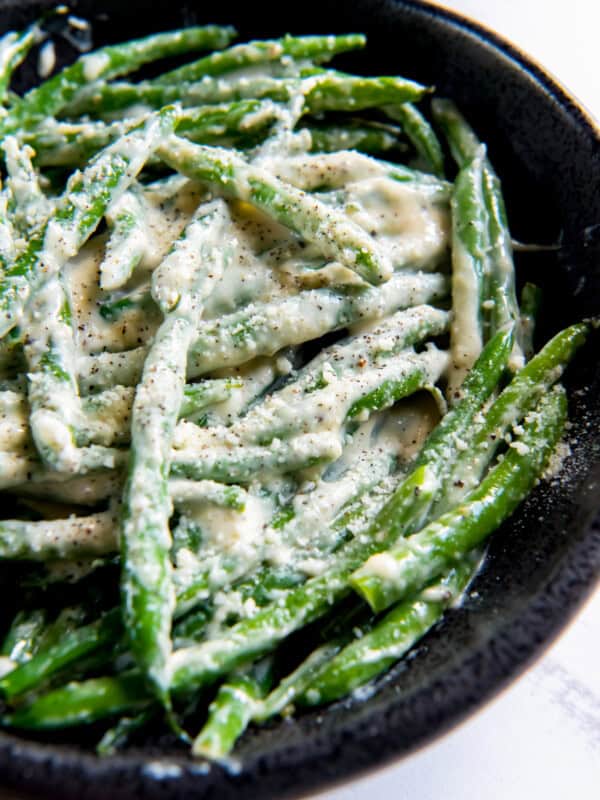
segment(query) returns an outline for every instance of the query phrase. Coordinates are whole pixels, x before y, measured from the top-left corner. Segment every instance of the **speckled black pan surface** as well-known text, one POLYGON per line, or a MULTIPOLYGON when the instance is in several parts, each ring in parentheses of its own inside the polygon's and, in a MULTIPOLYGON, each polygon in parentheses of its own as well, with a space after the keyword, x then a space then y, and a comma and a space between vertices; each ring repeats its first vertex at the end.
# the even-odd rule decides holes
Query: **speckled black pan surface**
MULTIPOLYGON (((600 376, 598 336, 582 352, 570 372, 572 454, 559 481, 538 487, 516 516, 495 535, 485 566, 466 602, 420 643, 414 656, 387 675, 376 694, 364 701, 349 701, 247 734, 237 752, 240 770, 237 774, 193 763, 173 741, 152 741, 111 760, 98 760, 76 734, 51 736, 42 741, 0 733, 0 790, 10 787, 29 797, 83 800, 278 798, 301 794, 398 756, 448 728, 517 674, 567 620, 600 573, 600 376)), ((348 62, 362 71, 405 75, 437 86, 438 93, 453 96, 477 127, 504 182, 513 234, 522 241, 549 242, 562 238, 559 254, 522 255, 518 263, 520 274, 541 284, 545 291, 545 309, 539 340, 574 320, 600 312, 600 136, 574 102, 542 72, 501 41, 447 13, 414 3, 388 0, 326 0, 280 3, 276 9, 256 2, 179 3, 168 0, 87 0, 71 4, 78 13, 94 21, 95 44, 196 22, 235 23, 242 36, 308 32, 364 31, 370 36, 367 52, 348 62)), ((36 16, 39 9, 55 3, 0 0, 0 30, 16 27, 36 16)))

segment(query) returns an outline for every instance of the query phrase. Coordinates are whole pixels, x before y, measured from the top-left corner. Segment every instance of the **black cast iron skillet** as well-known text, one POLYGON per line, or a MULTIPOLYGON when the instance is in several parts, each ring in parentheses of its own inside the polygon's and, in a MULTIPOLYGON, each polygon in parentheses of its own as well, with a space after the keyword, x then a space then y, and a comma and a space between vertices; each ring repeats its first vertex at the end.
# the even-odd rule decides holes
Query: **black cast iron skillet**
MULTIPOLYGON (((277 798, 305 792, 387 761, 438 735, 496 692, 548 644, 588 592, 600 570, 600 425, 600 376, 597 336, 580 355, 569 373, 572 454, 558 480, 538 487, 516 515, 494 535, 487 560, 466 601, 420 643, 415 656, 394 668, 367 701, 350 700, 248 733, 238 747, 238 773, 191 762, 185 750, 170 740, 151 739, 117 757, 99 761, 77 732, 38 738, 0 733, 0 785, 37 797, 83 800, 177 798, 277 798)), ((402 74, 437 86, 438 93, 455 98, 479 131, 504 182, 513 235, 524 242, 562 242, 559 252, 519 257, 519 274, 544 286, 545 308, 539 332, 540 342, 566 324, 600 312, 600 134, 579 106, 547 75, 504 41, 453 15, 419 3, 388 0, 357 0, 343 5, 337 0, 308 0, 271 7, 251 2, 179 3, 168 0, 109 0, 72 2, 75 11, 93 21, 95 45, 185 24, 210 21, 236 24, 242 37, 308 32, 365 31, 370 38, 367 52, 347 60, 348 67, 379 74, 402 74)), ((17 28, 54 3, 25 0, 0 0, 0 29, 17 28)))

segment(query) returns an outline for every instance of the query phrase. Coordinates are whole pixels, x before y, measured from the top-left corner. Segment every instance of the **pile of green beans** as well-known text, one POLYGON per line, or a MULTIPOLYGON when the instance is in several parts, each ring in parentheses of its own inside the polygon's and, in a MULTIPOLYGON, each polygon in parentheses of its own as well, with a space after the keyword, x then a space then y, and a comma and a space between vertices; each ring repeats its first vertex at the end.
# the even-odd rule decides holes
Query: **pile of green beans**
POLYGON ((502 187, 482 143, 451 101, 427 98, 432 90, 402 76, 355 76, 326 66, 335 55, 366 46, 363 34, 302 36, 234 44, 235 29, 210 24, 92 50, 20 96, 11 91, 12 72, 49 37, 42 22, 0 38, 0 486, 9 518, 0 520, 0 567, 14 565, 14 604, 5 617, 0 657, 0 718, 4 727, 38 731, 103 723, 98 754, 108 755, 160 724, 191 742, 195 758, 226 759, 249 725, 344 698, 388 671, 458 602, 481 565, 487 539, 523 502, 561 448, 568 408, 561 375, 590 331, 586 321, 561 331, 535 354, 533 343, 540 290, 526 283, 520 307, 502 187), (146 65, 176 56, 187 61, 151 79, 134 75, 146 65))

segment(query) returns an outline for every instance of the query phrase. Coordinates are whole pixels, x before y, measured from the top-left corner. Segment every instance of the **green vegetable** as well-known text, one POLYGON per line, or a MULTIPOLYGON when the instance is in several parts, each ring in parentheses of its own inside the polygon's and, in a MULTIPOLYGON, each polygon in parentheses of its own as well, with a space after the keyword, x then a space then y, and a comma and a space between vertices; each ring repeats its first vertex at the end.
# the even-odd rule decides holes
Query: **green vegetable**
POLYGON ((226 759, 249 725, 342 698, 385 672, 437 624, 469 583, 488 538, 540 480, 565 424, 566 395, 558 380, 593 326, 588 322, 567 327, 534 356, 532 341, 539 291, 526 283, 519 308, 510 234, 499 180, 475 132, 449 101, 432 100, 432 115, 459 167, 456 180, 444 179, 444 152, 428 117, 427 87, 400 76, 361 76, 323 67, 333 56, 365 46, 363 34, 292 36, 230 45, 233 28, 211 25, 161 33, 87 53, 20 97, 9 89, 13 72, 52 27, 43 21, 0 38, 0 416, 0 481, 7 518, 0 520, 0 556, 11 596, 0 658, 3 726, 43 731, 105 722, 97 753, 109 756, 163 721, 183 740, 200 727, 191 751, 204 759, 226 759), (134 74, 148 64, 151 78, 134 74))
POLYGON ((366 46, 366 38, 361 34, 348 34, 350 35, 300 37, 286 36, 279 40, 261 40, 234 46, 219 53, 216 53, 162 75, 155 81, 160 84, 183 84, 197 81, 207 76, 219 76, 233 71, 288 58, 299 60, 309 60, 319 63, 330 59, 337 54, 366 46))
POLYGON ((222 272, 224 257, 217 245, 226 227, 228 216, 225 206, 218 201, 198 211, 161 266, 165 273, 153 275, 153 291, 165 314, 165 319, 157 332, 145 362, 143 374, 134 399, 131 422, 131 448, 127 483, 124 490, 121 527, 123 608, 125 625, 136 660, 161 700, 167 704, 171 618, 175 600, 171 577, 169 518, 172 510, 168 490, 168 479, 171 445, 184 394, 186 357, 194 332, 194 327, 201 315, 203 298, 209 294, 222 272), (175 297, 162 289, 168 273, 167 262, 171 271, 190 270, 186 295, 175 297), (198 250, 195 262, 190 248, 198 250))
POLYGON ((194 755, 212 759, 222 758, 227 755, 252 718, 258 701, 268 688, 271 676, 269 665, 259 663, 255 668, 245 674, 234 676, 222 685, 210 706, 208 720, 194 741, 191 751, 194 755))
POLYGON ((461 504, 390 550, 374 556, 352 575, 352 585, 377 613, 393 603, 411 594, 478 545, 509 516, 532 488, 562 434, 566 417, 566 397, 563 389, 544 396, 533 419, 524 421, 524 434, 516 439, 502 460, 461 504))
POLYGON ((30 26, 21 32, 9 32, 3 35, 0 41, 0 101, 4 104, 14 70, 24 61, 32 47, 44 38, 39 26, 35 24, 30 26))
POLYGON ((40 650, 29 660, 19 666, 0 679, 0 692, 8 700, 20 695, 41 684, 50 677, 83 657, 92 653, 107 644, 113 644, 121 631, 120 612, 117 608, 96 622, 69 632, 54 644, 40 650))
POLYGON ((156 715, 156 711, 152 706, 128 717, 124 715, 114 726, 106 731, 99 742, 96 748, 98 755, 103 756, 110 756, 115 754, 129 739, 132 735, 145 727, 156 715))
MULTIPOLYGON (((486 296, 492 306, 490 317, 490 333, 498 330, 507 324, 515 323, 520 318, 515 287, 515 273, 512 252, 512 241, 508 227, 505 205, 500 181, 487 157, 482 166, 482 189, 484 205, 487 213, 489 246, 489 250, 487 254, 489 287, 486 296)), ((437 99, 432 102, 432 114, 446 135, 453 156, 461 168, 474 157, 480 146, 479 140, 462 115, 451 101, 437 99)), ((513 370, 522 366, 523 358, 518 338, 515 343, 511 366, 513 370)))
POLYGON ((131 672, 120 676, 88 679, 82 682, 73 682, 40 696, 27 705, 21 706, 14 712, 4 717, 4 723, 12 727, 36 730, 52 729, 79 725, 119 714, 127 711, 146 708, 152 700, 139 673, 131 672))
POLYGON ((450 570, 441 581, 432 584, 414 598, 405 601, 392 608, 374 627, 347 645, 338 653, 333 653, 312 678, 308 686, 302 688, 299 705, 321 705, 342 698, 380 675, 395 663, 440 620, 445 609, 457 599, 473 576, 473 568, 470 558, 450 570))
POLYGON ((452 284, 453 318, 451 329, 451 348, 453 368, 449 389, 449 397, 459 391, 462 381, 480 353, 485 340, 483 318, 485 303, 488 296, 485 260, 488 244, 486 228, 487 218, 483 201, 482 181, 484 152, 480 149, 473 159, 461 169, 456 181, 451 205, 452 211, 452 284))
POLYGON ((402 129, 413 146, 417 154, 431 170, 434 174, 441 178, 444 178, 444 159, 441 145, 433 129, 426 119, 416 107, 410 103, 406 103, 396 106, 389 106, 384 109, 387 116, 401 125, 402 129))
POLYGON ((58 272, 95 230, 110 203, 122 194, 144 165, 148 157, 173 127, 176 119, 174 109, 167 108, 99 154, 82 173, 75 173, 69 181, 66 192, 58 202, 55 214, 31 237, 23 250, 0 277, 0 336, 10 331, 19 320, 22 310, 32 291, 41 283, 42 279, 58 272))
POLYGON ((191 50, 223 46, 231 39, 234 32, 232 28, 221 28, 214 26, 205 26, 154 35, 122 44, 108 46, 82 56, 75 62, 17 100, 0 122, 0 135, 5 135, 24 127, 35 126, 40 119, 50 117, 60 112, 82 87, 88 84, 130 73, 151 61, 184 53, 191 50))

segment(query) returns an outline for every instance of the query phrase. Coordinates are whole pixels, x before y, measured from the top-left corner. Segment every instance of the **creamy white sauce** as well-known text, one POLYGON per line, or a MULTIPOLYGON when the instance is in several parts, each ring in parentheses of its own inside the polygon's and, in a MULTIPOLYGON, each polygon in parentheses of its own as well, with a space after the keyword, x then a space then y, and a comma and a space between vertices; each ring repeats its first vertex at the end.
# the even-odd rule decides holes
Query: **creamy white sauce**
POLYGON ((38 74, 40 78, 44 79, 48 77, 54 69, 56 62, 56 55, 54 43, 50 40, 42 45, 39 51, 38 58, 38 74))
POLYGON ((92 53, 82 58, 82 65, 83 75, 86 81, 91 83, 101 77, 101 76, 110 65, 110 57, 105 53, 92 53))
MULTIPOLYGON (((174 464, 217 461, 245 451, 269 450, 272 466, 244 477, 238 508, 228 507, 221 485, 212 481, 171 480, 170 496, 182 521, 201 532, 198 551, 186 544, 175 549, 174 580, 181 589, 205 573, 214 593, 215 615, 210 631, 217 632, 230 616, 250 617, 257 611, 254 601, 226 588, 230 582, 265 561, 316 576, 327 568, 337 534, 328 525, 361 491, 362 513, 348 523, 346 533, 359 533, 399 481, 398 464, 408 464, 437 418, 432 400, 407 399, 390 412, 363 411, 349 430, 346 417, 352 404, 387 381, 399 381, 418 365, 424 371, 424 385, 434 385, 448 366, 448 354, 431 346, 417 353, 401 344, 405 325, 430 318, 444 332, 447 313, 423 305, 397 315, 397 309, 431 301, 447 293, 448 279, 435 271, 446 257, 449 243, 449 216, 436 187, 394 181, 376 161, 349 152, 318 159, 297 153, 310 142, 289 132, 300 107, 295 97, 279 121, 278 133, 256 157, 261 169, 306 190, 328 185, 321 201, 342 212, 363 232, 374 237, 378 249, 398 270, 379 293, 366 291, 359 319, 342 346, 335 345, 313 358, 308 378, 294 373, 295 354, 273 341, 272 357, 255 357, 250 346, 238 365, 213 336, 213 377, 239 377, 243 383, 226 400, 207 409, 207 428, 182 420, 176 427, 171 456, 174 464), (280 463, 306 464, 322 455, 324 463, 282 478, 280 463), (293 516, 282 528, 271 524, 278 506, 291 504, 293 516), (257 398, 280 376, 291 382, 258 402, 257 398)), ((97 235, 77 252, 77 241, 51 222, 44 245, 44 257, 51 270, 68 261, 63 271, 72 305, 80 357, 143 355, 163 318, 158 306, 168 313, 199 292, 193 281, 206 261, 203 214, 222 205, 227 223, 214 229, 209 249, 227 248, 227 267, 211 275, 199 332, 237 309, 274 301, 265 313, 294 344, 311 339, 336 326, 341 304, 331 291, 311 307, 301 306, 307 291, 336 286, 356 293, 365 286, 352 267, 352 256, 331 260, 315 238, 312 245, 243 200, 213 200, 198 184, 178 176, 144 187, 136 184, 113 203, 106 216, 112 227, 123 213, 137 217, 131 238, 111 242, 108 234, 97 235), (108 320, 103 303, 129 302, 108 320), (297 302, 301 313, 288 306, 284 317, 278 302, 297 302)), ((11 448, 2 454, 10 483, 23 483, 32 472, 31 494, 84 504, 121 493, 123 477, 116 469, 56 482, 22 451, 29 439, 28 410, 21 394, 5 392, 0 398, 0 444, 11 448)), ((31 548, 42 553, 49 536, 58 552, 100 553, 119 546, 112 511, 89 518, 76 518, 29 531, 31 548)), ((97 444, 126 444, 134 388, 113 387, 101 394, 82 398, 82 406, 97 444)), ((69 428, 63 424, 69 400, 66 396, 34 421, 67 460, 77 458, 69 428)), ((92 59, 84 65, 89 76, 102 73, 107 63, 92 59)), ((267 103, 246 125, 253 125, 273 115, 267 103)), ((152 517, 146 497, 132 511, 152 517)), ((142 576, 147 583, 157 578, 150 563, 142 576)), ((167 371, 157 368, 158 398, 167 371)), ((392 568, 381 559, 374 565, 381 575, 392 568)), ((134 140, 129 157, 142 158, 134 140)), ((151 408, 153 394, 143 398, 151 408)))
POLYGON ((348 199, 346 206, 347 215, 363 228, 373 233, 391 254, 394 265, 402 266, 409 264, 414 268, 438 265, 447 252, 449 241, 449 215, 445 208, 436 204, 422 193, 418 188, 383 177, 375 177, 347 185, 348 199))
POLYGON ((449 376, 449 397, 458 391, 469 369, 473 366, 483 347, 480 323, 479 298, 480 298, 479 285, 472 258, 457 236, 453 242, 452 259, 453 263, 452 280, 452 290, 453 304, 451 330, 452 356, 452 369, 449 376))

